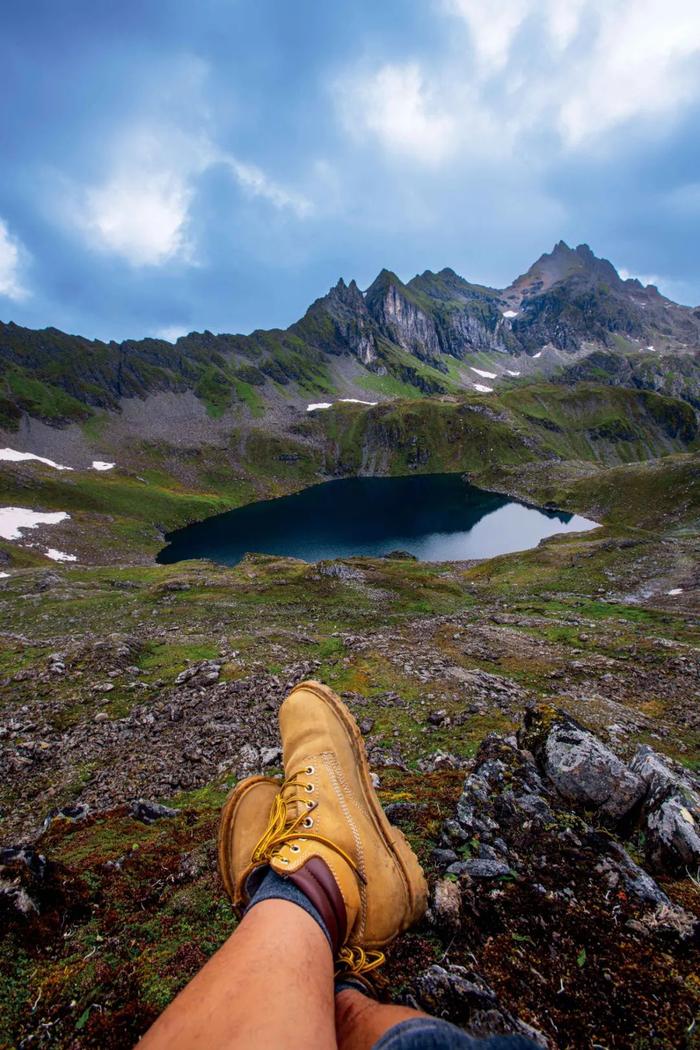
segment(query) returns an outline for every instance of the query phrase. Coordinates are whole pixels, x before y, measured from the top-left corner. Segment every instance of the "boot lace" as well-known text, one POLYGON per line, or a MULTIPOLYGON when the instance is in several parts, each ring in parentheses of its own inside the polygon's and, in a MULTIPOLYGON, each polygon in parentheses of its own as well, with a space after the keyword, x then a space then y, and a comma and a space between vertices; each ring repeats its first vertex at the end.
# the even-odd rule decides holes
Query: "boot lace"
POLYGON ((366 951, 358 946, 345 946, 337 953, 335 977, 354 977, 363 978, 385 963, 385 955, 379 951, 366 951))
POLYGON ((367 882, 352 857, 338 845, 326 837, 307 830, 310 813, 319 806, 317 802, 309 800, 307 793, 313 790, 313 785, 309 783, 301 784, 301 778, 310 776, 314 772, 313 767, 308 766, 295 772, 285 779, 280 790, 273 803, 267 828, 253 851, 252 859, 255 864, 268 862, 279 853, 284 845, 298 841, 311 840, 326 846, 342 857, 362 882, 367 882), (300 811, 295 817, 289 810, 296 804, 301 804, 300 811))

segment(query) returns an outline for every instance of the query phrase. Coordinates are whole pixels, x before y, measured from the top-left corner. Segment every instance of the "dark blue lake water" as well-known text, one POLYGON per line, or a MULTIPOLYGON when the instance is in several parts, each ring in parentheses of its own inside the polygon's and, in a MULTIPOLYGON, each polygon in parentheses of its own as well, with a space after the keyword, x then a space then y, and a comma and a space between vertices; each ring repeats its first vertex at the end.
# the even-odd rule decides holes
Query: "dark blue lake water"
POLYGON ((425 562, 482 558, 534 547, 540 540, 555 533, 593 529, 595 523, 577 515, 534 508, 507 497, 475 488, 454 474, 403 477, 343 479, 320 484, 290 496, 251 504, 175 531, 167 536, 168 544, 158 555, 159 563, 171 563, 187 559, 205 558, 227 565, 236 565, 247 552, 292 556, 309 562, 358 555, 377 556, 404 549, 425 562))

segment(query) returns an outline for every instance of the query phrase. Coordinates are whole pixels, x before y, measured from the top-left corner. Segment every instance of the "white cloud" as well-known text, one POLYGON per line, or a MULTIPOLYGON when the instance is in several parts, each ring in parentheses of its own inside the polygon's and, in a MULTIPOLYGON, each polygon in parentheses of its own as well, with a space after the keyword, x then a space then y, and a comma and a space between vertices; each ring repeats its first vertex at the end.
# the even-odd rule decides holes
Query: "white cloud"
POLYGON ((279 209, 290 209, 300 217, 304 217, 310 214, 313 209, 311 202, 304 196, 286 188, 273 180, 260 169, 254 165, 241 162, 229 154, 221 154, 221 161, 227 166, 241 186, 254 196, 258 196, 268 201, 279 209))
POLYGON ((27 297, 28 293, 21 283, 20 273, 24 250, 18 239, 12 236, 5 222, 0 218, 0 296, 4 296, 15 301, 19 301, 27 297))
POLYGON ((162 339, 172 343, 175 343, 179 337, 189 334, 187 329, 176 325, 166 326, 160 328, 155 331, 154 336, 156 338, 162 339))
POLYGON ((672 117, 687 103, 696 99, 700 85, 700 71, 693 59, 700 55, 700 7, 695 0, 582 0, 501 0, 496 4, 485 4, 480 0, 439 0, 439 8, 460 19, 467 27, 469 44, 475 57, 474 68, 466 71, 466 80, 480 86, 481 104, 496 116, 504 96, 492 90, 495 76, 503 77, 502 88, 516 88, 509 96, 520 130, 550 128, 556 131, 566 147, 580 147, 630 120, 672 117), (527 48, 518 48, 518 35, 527 32, 527 48), (526 61, 534 52, 536 63, 526 61))
POLYGON ((303 196, 277 183, 258 167, 241 161, 229 152, 221 150, 205 136, 196 137, 166 128, 139 128, 113 140, 111 152, 113 169, 104 180, 94 185, 73 189, 70 214, 93 248, 121 256, 134 266, 159 266, 176 259, 192 264, 196 263, 196 251, 190 224, 192 204, 196 195, 197 179, 213 165, 223 165, 247 194, 264 199, 277 209, 289 209, 302 218, 311 213, 311 203, 303 196))
POLYGON ((373 137, 388 151, 409 156, 414 160, 427 165, 439 164, 450 155, 454 146, 455 119, 435 101, 425 76, 417 63, 404 64, 386 64, 374 74, 353 74, 338 81, 335 86, 335 94, 347 128, 352 134, 373 137))
POLYGON ((179 174, 166 170, 137 170, 119 173, 100 186, 88 189, 85 195, 82 217, 83 228, 95 247, 122 256, 135 266, 160 265, 178 256, 187 258, 191 251, 186 231, 189 207, 192 197, 192 189, 179 174))
POLYGON ((695 0, 557 0, 433 0, 436 10, 456 27, 449 50, 430 66, 411 61, 368 72, 364 61, 335 84, 335 99, 349 137, 377 141, 387 151, 428 166, 451 165, 457 156, 473 163, 502 163, 511 157, 540 168, 553 154, 549 143, 558 142, 562 151, 590 149, 623 125, 634 122, 655 134, 662 133, 700 96, 700 4, 695 0))
POLYGON ((645 286, 650 285, 658 286, 662 283, 664 283, 664 279, 658 275, 654 274, 643 274, 631 271, 624 267, 618 267, 619 276, 624 280, 635 279, 645 286))

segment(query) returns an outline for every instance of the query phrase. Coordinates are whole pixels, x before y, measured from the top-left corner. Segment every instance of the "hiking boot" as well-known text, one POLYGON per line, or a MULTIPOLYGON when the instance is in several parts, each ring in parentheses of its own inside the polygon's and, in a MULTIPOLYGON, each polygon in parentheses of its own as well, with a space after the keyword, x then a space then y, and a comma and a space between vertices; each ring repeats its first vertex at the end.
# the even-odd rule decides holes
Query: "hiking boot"
POLYGON ((332 690, 316 681, 307 681, 294 688, 280 708, 280 724, 284 755, 285 781, 273 804, 270 821, 253 854, 253 863, 268 863, 275 872, 290 879, 305 892, 324 919, 337 953, 343 945, 368 951, 384 947, 423 915, 426 904, 427 888, 422 869, 401 831, 389 824, 373 788, 361 734, 349 710, 332 690))
POLYGON ((259 865, 252 860, 255 846, 267 828, 272 807, 281 787, 281 782, 264 776, 251 776, 240 782, 229 795, 222 809, 218 838, 218 868, 223 884, 237 911, 241 911, 248 902, 251 893, 246 888, 247 879, 259 865))

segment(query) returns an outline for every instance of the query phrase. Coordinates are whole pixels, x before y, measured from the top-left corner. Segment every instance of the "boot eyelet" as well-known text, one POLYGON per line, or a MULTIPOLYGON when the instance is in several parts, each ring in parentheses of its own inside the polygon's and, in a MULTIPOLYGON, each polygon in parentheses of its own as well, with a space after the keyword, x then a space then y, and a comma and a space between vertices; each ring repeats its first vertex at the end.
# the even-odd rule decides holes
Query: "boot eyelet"
POLYGON ((308 793, 312 793, 315 789, 313 784, 311 783, 310 783, 306 785, 305 789, 308 793))
POLYGON ((297 845, 293 844, 289 846, 290 850, 290 851, 296 853, 300 852, 300 847, 297 845))
POLYGON ((305 771, 307 775, 313 775, 315 772, 315 767, 311 766, 308 766, 305 771))
POLYGON ((309 828, 313 827, 314 822, 312 818, 311 817, 307 817, 303 822, 303 827, 308 829, 309 828))
POLYGON ((283 857, 279 857, 281 858, 278 858, 279 862, 284 864, 288 864, 290 863, 289 859, 283 857))
POLYGON ((317 804, 310 800, 307 803, 307 808, 312 809, 316 808, 317 804))

